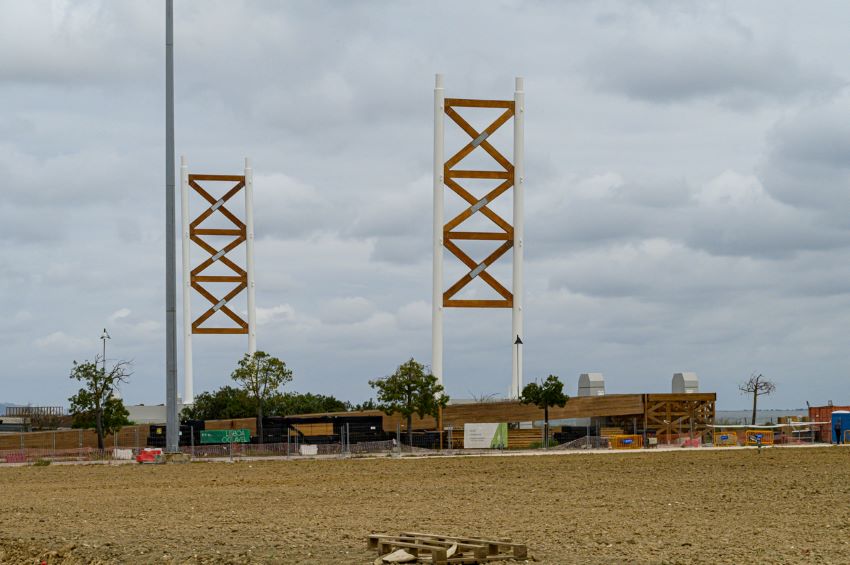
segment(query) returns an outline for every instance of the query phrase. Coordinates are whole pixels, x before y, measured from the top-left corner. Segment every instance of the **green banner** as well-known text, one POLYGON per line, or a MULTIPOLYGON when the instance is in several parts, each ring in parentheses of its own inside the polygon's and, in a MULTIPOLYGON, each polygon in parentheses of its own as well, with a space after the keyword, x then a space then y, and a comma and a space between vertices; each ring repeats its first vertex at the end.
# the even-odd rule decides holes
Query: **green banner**
POLYGON ((205 430, 200 432, 200 439, 202 444, 231 443, 250 443, 250 429, 234 429, 232 430, 205 430))

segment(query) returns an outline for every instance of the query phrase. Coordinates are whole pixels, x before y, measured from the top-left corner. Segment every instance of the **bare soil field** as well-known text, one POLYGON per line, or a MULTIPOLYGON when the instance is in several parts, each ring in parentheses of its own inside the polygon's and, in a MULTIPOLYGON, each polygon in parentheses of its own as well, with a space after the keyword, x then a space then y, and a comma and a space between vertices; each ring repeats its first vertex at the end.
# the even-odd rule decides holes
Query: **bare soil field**
POLYGON ((163 465, 0 467, 0 563, 22 563, 370 563, 377 556, 366 549, 365 537, 369 532, 413 530, 456 535, 501 536, 527 543, 536 563, 850 563, 850 448, 776 448, 761 450, 699 450, 675 452, 496 457, 283 461, 163 465))

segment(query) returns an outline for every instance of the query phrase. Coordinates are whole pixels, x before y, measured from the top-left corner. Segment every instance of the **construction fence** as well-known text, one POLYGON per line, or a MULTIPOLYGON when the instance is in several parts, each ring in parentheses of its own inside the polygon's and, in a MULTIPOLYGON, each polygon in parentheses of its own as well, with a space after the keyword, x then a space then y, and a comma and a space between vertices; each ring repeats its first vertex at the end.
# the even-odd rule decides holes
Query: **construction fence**
MULTIPOLYGON (((550 432, 547 440, 543 428, 509 429, 504 442, 491 445, 489 449, 470 449, 465 446, 464 430, 448 427, 441 433, 434 431, 416 431, 409 435, 400 424, 394 432, 362 433, 353 431, 346 425, 342 425, 335 434, 333 429, 294 429, 265 443, 258 443, 246 428, 244 437, 251 437, 251 442, 215 443, 202 443, 196 430, 184 435, 181 440, 181 451, 199 460, 208 459, 259 457, 352 457, 370 455, 399 456, 403 455, 484 454, 505 450, 536 449, 566 450, 643 449, 660 447, 744 446, 793 445, 815 442, 815 435, 793 430, 789 433, 782 430, 733 430, 714 429, 705 443, 699 435, 693 437, 689 434, 611 433, 570 438, 559 432, 550 432)), ((152 445, 165 446, 154 441, 148 426, 127 426, 114 435, 106 436, 103 449, 98 448, 94 430, 62 430, 38 432, 0 434, 0 463, 33 463, 37 461, 117 461, 132 460, 143 450, 152 445)))

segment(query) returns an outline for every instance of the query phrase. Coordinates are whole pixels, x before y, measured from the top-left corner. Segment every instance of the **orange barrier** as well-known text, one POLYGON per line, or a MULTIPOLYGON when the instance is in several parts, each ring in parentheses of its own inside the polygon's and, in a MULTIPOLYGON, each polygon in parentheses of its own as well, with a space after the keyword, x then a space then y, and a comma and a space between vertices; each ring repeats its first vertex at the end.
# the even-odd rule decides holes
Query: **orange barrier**
POLYGON ((771 430, 746 430, 746 445, 774 445, 774 432, 771 430))
POLYGON ((639 449, 643 447, 643 437, 640 435, 614 435, 609 438, 610 447, 614 449, 639 449))
POLYGON ((714 439, 713 445, 718 447, 731 446, 737 446, 738 444, 737 432, 731 431, 714 431, 714 439))

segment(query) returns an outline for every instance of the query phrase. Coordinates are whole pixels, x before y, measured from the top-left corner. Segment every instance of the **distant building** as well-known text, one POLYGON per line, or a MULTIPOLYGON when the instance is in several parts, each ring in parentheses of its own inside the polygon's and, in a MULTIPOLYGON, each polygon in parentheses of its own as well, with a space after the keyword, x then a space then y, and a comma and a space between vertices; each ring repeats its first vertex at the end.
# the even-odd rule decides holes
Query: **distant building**
POLYGON ((672 393, 676 394, 693 393, 699 393, 699 380, 695 372, 681 372, 679 373, 674 373, 672 381, 672 393))

